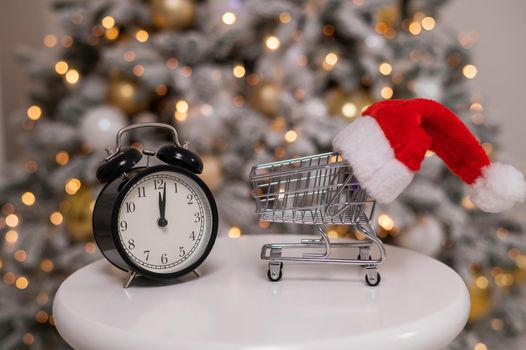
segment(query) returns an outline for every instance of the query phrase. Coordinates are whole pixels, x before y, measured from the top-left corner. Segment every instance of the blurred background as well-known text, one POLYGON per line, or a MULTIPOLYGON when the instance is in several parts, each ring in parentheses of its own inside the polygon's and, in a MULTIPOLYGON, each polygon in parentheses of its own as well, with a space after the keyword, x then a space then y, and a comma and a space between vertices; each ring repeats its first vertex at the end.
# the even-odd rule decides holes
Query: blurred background
MULTIPOLYGON (((51 1, 8 0, 0 2, 0 246, 0 349, 31 348, 67 348, 55 332, 51 310, 53 295, 62 279, 82 266, 101 257, 91 237, 91 209, 100 187, 93 174, 106 146, 112 145, 116 131, 131 122, 158 121, 173 124, 205 160, 204 179, 215 193, 221 212, 221 233, 234 239, 245 234, 268 232, 298 232, 302 228, 257 222, 247 180, 248 169, 256 163, 328 151, 334 134, 357 117, 362 109, 379 99, 425 97, 436 99, 455 111, 478 137, 490 157, 511 163, 526 172, 523 107, 524 63, 526 30, 523 23, 526 3, 519 0, 500 2, 488 0, 386 0, 320 1, 279 0, 264 2, 253 0, 73 0, 51 1)), ((397 202, 381 208, 375 220, 382 240, 431 255, 453 267, 466 280, 473 305, 468 326, 449 349, 526 349, 526 238, 524 234, 524 205, 502 214, 484 214, 474 208, 460 183, 431 152, 415 181, 397 202)), ((129 141, 135 147, 161 143, 165 135, 150 132, 136 135, 129 141)), ((330 236, 356 237, 351 229, 330 226, 330 236)))

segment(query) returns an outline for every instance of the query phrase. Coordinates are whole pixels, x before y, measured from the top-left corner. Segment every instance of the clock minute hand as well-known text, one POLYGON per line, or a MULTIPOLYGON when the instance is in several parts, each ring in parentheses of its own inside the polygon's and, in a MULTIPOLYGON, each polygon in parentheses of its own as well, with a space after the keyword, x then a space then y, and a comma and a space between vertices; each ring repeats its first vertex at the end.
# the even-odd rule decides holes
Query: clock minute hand
POLYGON ((163 194, 161 195, 160 191, 159 194, 159 205, 160 217, 158 220, 158 225, 161 227, 166 227, 168 223, 165 217, 166 201, 166 186, 164 186, 163 190, 163 194))

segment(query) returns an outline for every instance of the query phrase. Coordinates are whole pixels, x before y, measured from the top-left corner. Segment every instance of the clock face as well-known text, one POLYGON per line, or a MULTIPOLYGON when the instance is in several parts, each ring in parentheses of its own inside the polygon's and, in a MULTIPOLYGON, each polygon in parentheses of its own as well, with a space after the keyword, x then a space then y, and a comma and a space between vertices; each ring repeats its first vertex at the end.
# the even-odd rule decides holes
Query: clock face
POLYGON ((212 237, 213 218, 211 205, 206 194, 196 181, 182 173, 165 170, 149 174, 141 178, 128 190, 120 204, 117 221, 118 236, 125 253, 134 264, 145 270, 159 274, 169 274, 180 271, 194 264, 206 253, 208 245, 212 237))

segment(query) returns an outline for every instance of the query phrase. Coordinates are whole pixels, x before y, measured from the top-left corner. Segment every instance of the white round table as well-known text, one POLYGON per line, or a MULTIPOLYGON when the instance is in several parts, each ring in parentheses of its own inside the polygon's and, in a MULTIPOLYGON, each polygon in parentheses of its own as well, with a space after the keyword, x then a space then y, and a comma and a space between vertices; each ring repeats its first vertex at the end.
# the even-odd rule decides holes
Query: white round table
POLYGON ((200 277, 186 276, 176 284, 165 285, 138 278, 127 290, 122 287, 126 275, 102 259, 77 271, 64 281, 56 294, 53 309, 56 325, 62 337, 75 349, 229 349, 273 350, 284 349, 354 349, 427 350, 438 349, 448 344, 464 327, 469 311, 469 297, 464 283, 452 269, 433 259, 405 249, 387 246, 387 259, 380 267, 382 281, 378 287, 369 287, 364 283, 363 269, 356 266, 286 263, 283 269, 283 278, 278 282, 267 281, 267 263, 259 259, 261 246, 270 242, 296 242, 305 237, 284 235, 254 235, 236 239, 219 238, 210 256, 199 269, 200 277))

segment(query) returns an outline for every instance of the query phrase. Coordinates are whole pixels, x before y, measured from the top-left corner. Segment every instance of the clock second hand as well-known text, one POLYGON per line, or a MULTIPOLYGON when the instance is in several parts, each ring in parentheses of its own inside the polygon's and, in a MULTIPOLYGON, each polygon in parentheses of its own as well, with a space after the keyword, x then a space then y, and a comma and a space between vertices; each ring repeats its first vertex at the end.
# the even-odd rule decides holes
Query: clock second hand
POLYGON ((163 192, 162 197, 160 191, 159 194, 159 203, 160 217, 158 220, 158 226, 163 227, 167 226, 168 222, 165 217, 166 201, 166 183, 163 189, 163 192))

